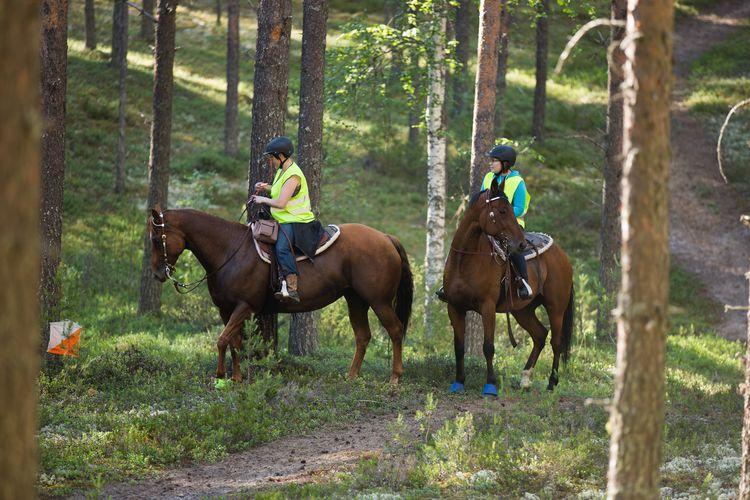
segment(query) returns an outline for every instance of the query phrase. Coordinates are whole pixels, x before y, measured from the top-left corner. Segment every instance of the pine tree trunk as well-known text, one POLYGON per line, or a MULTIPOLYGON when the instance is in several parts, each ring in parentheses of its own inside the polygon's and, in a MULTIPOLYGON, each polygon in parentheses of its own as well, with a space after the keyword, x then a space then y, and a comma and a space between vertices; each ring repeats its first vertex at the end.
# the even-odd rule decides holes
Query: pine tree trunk
POLYGON ((469 54, 469 42, 471 27, 471 21, 474 5, 473 0, 460 0, 456 9, 455 26, 455 40, 457 44, 455 48, 455 59, 461 66, 457 70, 453 80, 453 99, 452 116, 456 116, 461 113, 466 105, 467 89, 467 81, 469 54))
POLYGON ((750 498, 750 271, 746 275, 749 285, 747 324, 746 354, 744 360, 745 380, 741 390, 744 400, 743 418, 742 439, 742 460, 739 487, 739 499, 746 500, 750 498))
POLYGON ((85 4, 84 8, 85 14, 85 47, 89 50, 95 50, 97 43, 95 15, 94 0, 85 0, 85 4))
MULTIPOLYGON (((291 29, 291 0, 261 0, 258 9, 258 32, 256 44, 256 55, 253 87, 252 124, 250 150, 248 195, 253 195, 255 182, 271 182, 271 174, 262 156, 265 146, 269 140, 284 133, 288 86, 290 37, 291 29)), ((277 339, 277 323, 273 314, 261 316, 262 334, 264 338, 277 339)))
MULTIPOLYGON (((328 0, 303 0, 303 25, 299 108, 300 110, 297 141, 299 165, 305 174, 308 183, 313 211, 318 217, 323 155, 324 76, 326 37, 326 25, 328 13, 328 0)), ((309 355, 316 349, 318 335, 316 323, 317 313, 293 314, 290 327, 288 350, 291 355, 309 355)))
POLYGON ((116 160, 116 178, 114 192, 120 194, 124 192, 125 184, 125 166, 126 146, 125 142, 126 114, 126 102, 127 98, 126 89, 127 65, 128 41, 128 8, 125 0, 115 0, 117 4, 122 4, 120 11, 121 17, 118 28, 118 42, 121 48, 118 54, 120 58, 117 62, 119 70, 119 97, 118 120, 118 142, 116 160))
POLYGON ((126 3, 118 0, 114 0, 113 12, 112 37, 110 67, 117 68, 122 57, 122 53, 125 49, 122 44, 122 38, 120 34, 122 27, 121 25, 125 16, 128 15, 128 7, 126 3))
MULTIPOLYGON (((157 21, 154 74, 151 138, 149 165, 149 184, 147 208, 158 206, 165 210, 168 205, 168 186, 170 163, 174 58, 175 54, 175 35, 176 13, 178 0, 159 0, 157 9, 158 15, 157 21)), ((138 314, 160 313, 162 284, 153 278, 150 265, 151 243, 147 232, 144 238, 144 250, 141 275, 138 314)))
MULTIPOLYGON (((475 84, 475 93, 473 119, 472 144, 470 175, 470 194, 480 191, 482 178, 489 166, 485 156, 494 143, 494 120, 495 98, 498 58, 498 45, 500 25, 500 0, 480 0, 480 22, 478 38, 477 69, 475 84)), ((483 328, 480 317, 477 313, 469 312, 467 315, 466 330, 467 353, 475 356, 482 356, 483 328)))
MULTIPOLYGON (((611 65, 608 69, 608 84, 609 92, 607 114, 606 150, 603 172, 602 210, 601 215, 600 241, 599 294, 596 331, 598 338, 605 339, 613 335, 613 322, 610 314, 617 287, 617 264, 621 242, 620 211, 620 184, 622 180, 622 145, 623 123, 623 103, 621 91, 624 54, 618 47, 625 34, 625 27, 612 26, 610 43, 614 46, 611 59, 611 65)), ((611 0, 611 20, 625 21, 627 12, 627 0, 611 0)))
MULTIPOLYGON (((41 170, 42 176, 41 207, 41 280, 39 293, 41 302, 42 324, 41 345, 45 353, 48 340, 48 323, 59 318, 60 289, 57 277, 57 271, 60 261, 62 226, 63 194, 65 167, 67 63, 67 22, 68 0, 43 0, 41 8, 42 35, 41 48, 41 79, 42 113, 44 121, 44 130, 41 143, 41 170)), ((55 356, 49 359, 51 364, 58 364, 55 356)))
POLYGON ((509 49, 510 12, 508 5, 508 0, 501 0, 501 5, 499 50, 499 54, 496 84, 496 97, 494 121, 494 132, 496 137, 502 137, 504 128, 505 95, 507 86, 507 80, 506 80, 509 49))
POLYGON ((433 36, 433 51, 428 70, 429 87, 426 112, 427 132, 427 166, 428 178, 427 195, 428 201, 426 227, 427 228, 424 278, 425 292, 425 309, 424 322, 427 338, 434 338, 433 323, 429 320, 436 301, 435 290, 441 280, 444 266, 445 215, 446 193, 446 151, 445 118, 446 69, 445 64, 446 15, 433 11, 433 21, 438 27, 433 36))
MULTIPOLYGON (((40 2, 27 0, 4 0, 0 13, 0 105, 0 213, 5 214, 0 221, 0 282, 7 285, 0 288, 0 336, 3 344, 0 354, 0 405, 2 412, 0 419, 0 498, 15 499, 35 498, 37 494, 36 413, 38 388, 36 383, 39 363, 38 342, 39 301, 37 291, 40 275, 39 195, 40 187, 40 136, 42 119, 39 113, 39 66, 40 2)), ((43 11, 47 49, 53 48, 58 37, 57 21, 49 32, 51 17, 61 15, 54 4, 46 3, 43 11)))
POLYGON ((224 139, 225 153, 235 158, 238 154, 238 93, 240 53, 239 30, 239 21, 240 17, 239 8, 239 0, 227 0, 227 17, 228 21, 227 36, 227 66, 226 70, 227 80, 225 117, 225 135, 224 139))
MULTIPOLYGON (((154 40, 154 22, 150 17, 142 14, 140 22, 140 37, 149 44, 153 44, 154 40)), ((154 0, 142 0, 142 9, 147 13, 153 15, 154 5, 154 0)))
POLYGON ((629 0, 626 37, 632 40, 626 49, 623 125, 623 150, 625 159, 622 187, 622 284, 618 308, 618 338, 614 397, 610 418, 611 440, 608 485, 608 498, 658 498, 665 388, 665 350, 668 316, 669 249, 668 242, 668 224, 669 112, 672 84, 672 48, 674 13, 673 0, 629 0))
POLYGON ((216 14, 216 24, 217 26, 221 25, 221 19, 222 9, 221 0, 216 0, 215 8, 216 14))
POLYGON ((533 110, 532 136, 540 143, 544 141, 545 112, 546 108, 546 92, 548 56, 549 19, 550 13, 549 4, 549 0, 540 0, 537 6, 536 37, 536 81, 533 110))

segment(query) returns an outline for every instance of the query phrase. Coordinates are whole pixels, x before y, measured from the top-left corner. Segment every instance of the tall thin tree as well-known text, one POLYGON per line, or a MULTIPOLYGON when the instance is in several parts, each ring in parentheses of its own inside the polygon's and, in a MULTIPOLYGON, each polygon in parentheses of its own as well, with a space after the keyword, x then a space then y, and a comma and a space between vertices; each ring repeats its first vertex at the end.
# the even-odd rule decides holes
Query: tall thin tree
POLYGON ((60 262, 62 229, 63 193, 65 166, 67 65, 67 26, 68 0, 43 0, 41 7, 42 36, 41 49, 41 81, 42 113, 44 120, 44 130, 41 142, 42 197, 41 202, 41 276, 40 293, 42 313, 42 326, 41 345, 43 352, 48 340, 48 323, 59 315, 60 293, 57 271, 60 262))
POLYGON ((508 0, 501 0, 500 30, 499 31, 499 54, 496 84, 496 99, 494 121, 494 129, 496 137, 502 137, 504 130, 505 96, 507 85, 507 74, 509 50, 509 37, 511 17, 510 8, 508 4, 508 0))
MULTIPOLYGON (((37 494, 36 413, 38 388, 36 383, 39 365, 37 324, 39 316, 39 301, 37 295, 40 268, 39 201, 40 177, 40 142, 39 89, 35 83, 39 81, 40 2, 27 0, 3 0, 0 4, 0 74, 0 127, 0 213, 7 215, 0 220, 0 281, 7 285, 0 288, 0 336, 3 342, 0 358, 3 373, 0 379, 0 405, 3 409, 0 421, 0 498, 15 499, 35 498, 37 494)), ((57 11, 48 4, 42 14, 47 18, 57 11)), ((55 38, 55 30, 45 33, 55 38)))
MULTIPOLYGON (((494 143, 494 120, 495 98, 498 58, 498 47, 500 24, 500 0, 480 0, 480 22, 478 38, 477 66, 473 118, 472 145, 470 175, 470 193, 478 192, 487 167, 486 154, 494 143)), ((483 336, 482 324, 478 314, 471 313, 467 315, 466 333, 467 352, 478 356, 482 354, 483 336)))
POLYGON ((452 94, 453 92, 452 109, 452 116, 459 114, 466 107, 468 65, 470 48, 469 43, 471 28, 471 21, 475 6, 473 0, 459 0, 456 7, 455 22, 455 58, 457 63, 460 63, 460 68, 453 77, 452 94))
MULTIPOLYGON (((303 0, 303 25, 299 107, 300 111, 297 140, 299 165, 305 174, 310 192, 312 207, 315 214, 319 216, 319 205, 323 160, 324 77, 328 6, 327 0, 303 0)), ((317 313, 292 314, 288 347, 289 354, 304 355, 311 354, 317 344, 317 330, 316 321, 317 313)))
POLYGON ((240 10, 239 0, 227 0, 227 63, 226 70, 227 82, 225 116, 225 127, 224 148, 227 155, 234 157, 238 155, 238 93, 240 52, 239 31, 240 10))
POLYGON ((622 284, 618 308, 618 331, 614 397, 610 417, 611 440, 608 483, 608 498, 658 498, 664 414, 665 368, 665 351, 668 314, 669 255, 668 236, 668 181, 670 124, 669 115, 672 84, 672 49, 674 14, 673 0, 628 0, 625 55, 623 133, 624 166, 622 188, 622 284))
POLYGON ((539 142, 543 142, 544 138, 545 117, 546 109, 546 90, 548 67, 548 47, 550 10, 549 5, 549 0, 536 0, 536 81, 533 105, 532 126, 532 136, 539 142))
POLYGON ((216 23, 217 26, 221 25, 222 6, 221 1, 222 0, 215 0, 216 23))
POLYGON ((126 88, 127 66, 128 40, 128 24, 129 19, 127 1, 125 0, 114 0, 119 4, 123 4, 115 11, 119 11, 121 18, 118 24, 118 42, 121 48, 118 53, 119 59, 117 62, 119 77, 118 76, 119 95, 118 118, 118 140, 116 158, 116 176, 114 191, 119 194, 124 192, 125 184, 125 168, 126 146, 125 142, 126 132, 126 105, 127 97, 126 88))
MULTIPOLYGON (((178 0, 158 0, 154 76, 151 137, 149 164, 149 185, 147 207, 159 206, 165 210, 168 205, 168 186, 170 163, 173 85, 173 73, 175 50, 175 29, 178 0)), ((144 238, 144 249, 140 282, 140 296, 138 310, 138 314, 159 313, 161 305, 161 284, 153 278, 150 266, 151 242, 147 232, 144 238)))
POLYGON ((141 13, 140 28, 140 37, 148 43, 154 43, 154 22, 152 18, 154 7, 154 0, 142 0, 142 6, 143 12, 141 13))
POLYGON ((119 0, 113 0, 114 5, 113 10, 112 37, 110 66, 117 69, 123 53, 126 49, 122 44, 123 40, 120 34, 122 30, 122 22, 128 14, 128 8, 127 3, 119 0))
MULTIPOLYGON (((745 381, 741 387, 741 391, 744 400, 743 415, 743 425, 741 437, 742 449, 742 455, 740 479, 739 484, 739 498, 745 500, 750 498, 750 287, 749 285, 748 290, 747 324, 746 353, 744 359, 745 381)), ((750 216, 746 215, 740 219, 750 229, 750 216)), ((745 276, 748 280, 748 284, 750 285, 750 270, 745 276)))
MULTIPOLYGON (((256 56, 253 88, 252 123, 248 180, 249 178, 248 196, 253 195, 255 183, 261 181, 270 182, 270 174, 263 156, 264 147, 271 138, 283 134, 287 103, 289 68, 289 56, 291 25, 291 0, 261 0, 258 9, 258 31, 256 43, 256 56)), ((267 339, 275 339, 277 335, 277 315, 260 315, 261 334, 267 339)))
POLYGON ((97 45, 95 14, 94 0, 85 0, 84 10, 85 18, 85 47, 90 50, 95 50, 97 45))
POLYGON ((432 43, 428 65, 428 91, 426 113, 427 137, 427 174, 428 179, 427 194, 428 201, 426 225, 427 230, 426 239, 424 283, 425 289, 425 313, 424 321, 426 334, 431 338, 434 334, 429 312, 436 300, 434 291, 442 275, 445 253, 444 248, 445 230, 446 177, 445 95, 446 89, 445 47, 446 43, 446 16, 438 2, 434 2, 431 21, 432 35, 432 43))
MULTIPOLYGON (((612 322, 610 312, 610 305, 617 289, 616 268, 621 240, 620 215, 620 184, 622 180, 622 155, 623 109, 622 91, 624 55, 619 46, 625 34, 625 27, 613 25, 611 29, 611 59, 608 66, 608 97, 606 135, 606 149, 604 162, 600 238, 600 246, 599 277, 600 281, 596 331, 599 338, 607 338, 612 332, 612 322)), ((627 0, 611 0, 611 20, 625 22, 627 10, 627 0)))

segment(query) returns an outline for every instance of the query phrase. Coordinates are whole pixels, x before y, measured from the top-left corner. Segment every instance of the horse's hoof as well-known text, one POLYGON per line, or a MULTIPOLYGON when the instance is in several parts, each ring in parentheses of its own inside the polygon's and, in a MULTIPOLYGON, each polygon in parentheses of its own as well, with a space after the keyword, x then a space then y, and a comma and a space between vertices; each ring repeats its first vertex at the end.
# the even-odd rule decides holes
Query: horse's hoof
POLYGON ((454 381, 451 385, 449 391, 451 393, 463 393, 464 391, 464 384, 460 382, 456 381, 454 381))
POLYGON ((555 385, 556 384, 550 383, 549 383, 547 387, 547 390, 550 391, 554 391, 555 385))
POLYGON ((496 385, 488 383, 484 385, 483 392, 482 391, 483 396, 492 396, 496 397, 498 394, 496 385))
POLYGON ((522 389, 529 389, 531 385, 531 379, 533 371, 533 369, 529 369, 531 370, 523 370, 519 386, 522 389))

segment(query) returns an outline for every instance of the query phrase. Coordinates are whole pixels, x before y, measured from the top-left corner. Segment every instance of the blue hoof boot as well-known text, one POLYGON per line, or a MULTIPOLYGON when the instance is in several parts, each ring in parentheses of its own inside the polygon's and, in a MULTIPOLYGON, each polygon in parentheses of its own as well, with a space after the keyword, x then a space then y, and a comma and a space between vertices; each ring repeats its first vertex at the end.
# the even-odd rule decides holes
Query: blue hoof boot
POLYGON ((449 391, 451 393, 463 393, 464 391, 464 384, 460 382, 456 381, 454 381, 451 385, 449 391))
POLYGON ((483 392, 482 391, 483 396, 496 396, 498 395, 497 388, 494 384, 489 384, 489 383, 484 385, 483 392))

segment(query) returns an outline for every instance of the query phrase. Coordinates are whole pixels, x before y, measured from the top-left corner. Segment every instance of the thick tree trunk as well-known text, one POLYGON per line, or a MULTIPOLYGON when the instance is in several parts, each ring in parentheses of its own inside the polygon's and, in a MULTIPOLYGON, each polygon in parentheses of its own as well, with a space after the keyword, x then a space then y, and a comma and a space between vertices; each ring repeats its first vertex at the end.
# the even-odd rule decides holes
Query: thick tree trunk
MULTIPOLYGON (((154 21, 149 17, 142 14, 140 24, 140 37, 150 44, 154 43, 154 21)), ((149 14, 153 14, 154 6, 154 0, 142 0, 142 9, 149 14)))
POLYGON ((537 7, 536 36, 536 81, 533 110, 532 136, 540 143, 544 141, 545 112, 546 108, 546 85, 547 81, 549 22, 550 11, 549 4, 549 0, 540 0, 537 7))
POLYGON ((122 37, 119 35, 122 29, 121 25, 125 16, 128 15, 128 7, 126 3, 118 0, 114 0, 113 14, 112 35, 111 52, 110 67, 117 68, 122 56, 121 53, 126 50, 122 43, 122 37))
POLYGON ((608 484, 608 498, 658 498, 665 388, 665 351, 667 324, 669 266, 668 223, 669 111, 672 83, 672 48, 674 13, 673 0, 628 1, 627 36, 631 41, 625 50, 623 151, 625 160, 622 187, 622 285, 618 308, 618 338, 614 398, 610 417, 611 441, 608 484))
MULTIPOLYGON (((0 366, 3 372, 0 378, 0 406, 2 410, 0 421, 0 498, 15 499, 35 498, 37 494, 36 413, 38 389, 36 383, 39 363, 37 326, 40 312, 37 291, 40 275, 39 195, 40 185, 40 135, 42 118, 39 114, 39 68, 40 2, 27 0, 4 0, 0 13, 0 103, 0 213, 5 214, 0 221, 0 282, 7 285, 0 288, 0 334, 4 346, 0 350, 0 366)), ((54 4, 45 3, 42 13, 48 25, 52 15, 61 15, 54 4)), ((45 27, 47 50, 58 40, 57 29, 50 31, 45 27)))
MULTIPOLYGON (((178 0, 159 0, 157 9, 158 13, 156 35, 153 96, 151 137, 149 167, 149 186, 147 208, 158 206, 165 210, 168 205, 168 186, 170 163, 174 58, 175 54, 175 25, 178 0)), ((154 279, 150 266, 151 243, 147 232, 144 238, 144 250, 140 286, 139 314, 156 313, 160 312, 162 284, 154 279)))
POLYGON ((239 8, 239 0, 227 0, 227 17, 228 21, 227 36, 227 65, 226 69, 227 81, 225 119, 225 135, 224 139, 225 153, 230 156, 236 157, 238 153, 238 93, 240 53, 239 30, 239 21, 240 17, 239 8))
POLYGON ((467 89, 467 81, 469 54, 469 42, 471 27, 471 20, 474 12, 475 6, 472 0, 460 0, 456 9, 455 26, 455 40, 457 44, 455 48, 455 55, 456 61, 462 65, 457 71, 453 78, 453 96, 452 117, 460 114, 466 105, 467 89))
MULTIPOLYGON (((620 214, 620 185, 622 178, 623 103, 621 90, 624 55, 618 46, 625 34, 625 27, 611 26, 611 42, 613 46, 611 64, 608 69, 609 91, 607 114, 607 129, 605 158, 603 172, 603 182, 600 239, 599 295, 596 330, 598 338, 605 339, 613 334, 613 323, 610 312, 617 287, 617 266, 621 241, 620 214)), ((611 0, 611 20, 625 21, 627 12, 627 0, 611 0)))
MULTIPOLYGON (((739 489, 739 498, 743 500, 750 498, 750 271, 745 275, 748 280, 749 288, 747 324, 746 354, 744 360, 745 380, 741 390, 744 400, 742 439, 742 459, 739 489)), ((750 227, 750 223, 746 224, 750 227)))
POLYGON ((125 0, 114 0, 119 4, 123 4, 120 10, 121 18, 119 21, 118 43, 122 49, 118 52, 120 58, 117 62, 119 73, 119 97, 118 120, 118 142, 116 160, 116 178, 114 191, 119 194, 124 192, 125 184, 125 161, 126 151, 125 138, 126 116, 126 102, 127 98, 126 89, 127 65, 128 39, 128 8, 125 0))
POLYGON ((95 15, 94 0, 85 0, 85 4, 84 8, 85 14, 85 47, 90 50, 95 50, 97 43, 95 15))
MULTIPOLYGON (((252 122, 249 169, 249 181, 248 192, 250 197, 254 192, 254 184, 260 181, 271 182, 271 174, 262 156, 265 146, 270 139, 284 133, 284 126, 287 104, 291 23, 291 0, 261 0, 258 9, 258 32, 256 44, 256 56, 253 89, 252 122)), ((265 315, 261 320, 263 338, 277 338, 277 330, 275 318, 265 315)))
MULTIPOLYGON (((42 176, 41 207, 41 280, 39 293, 41 301, 42 323, 41 346, 44 353, 48 340, 48 323, 59 316, 60 292, 57 271, 60 261, 62 226, 63 192, 65 169, 65 148, 66 130, 65 125, 67 77, 67 22, 68 0, 44 0, 41 5, 42 36, 41 47, 41 79, 42 113, 44 121, 44 130, 41 143, 41 170, 42 176)), ((56 363, 56 358, 50 358, 50 362, 56 363)))
MULTIPOLYGON (((307 178, 313 210, 318 217, 323 155, 324 76, 326 37, 326 25, 328 13, 328 0, 304 0, 303 5, 303 26, 299 107, 300 111, 297 140, 299 165, 307 178)), ((288 350, 291 355, 307 355, 312 353, 316 347, 318 334, 316 324, 317 313, 293 314, 290 327, 288 350)))
POLYGON ((425 331, 428 338, 434 338, 433 324, 430 320, 432 310, 436 301, 435 290, 441 278, 444 265, 444 257, 446 186, 446 151, 445 118, 446 69, 445 64, 446 16, 433 11, 433 22, 438 26, 433 37, 433 51, 428 70, 429 87, 426 113, 427 135, 427 164, 428 180, 427 193, 428 203, 426 225, 426 244, 424 281, 425 289, 425 312, 424 319, 425 331))
POLYGON ((496 99, 494 121, 494 129, 496 137, 502 137, 504 128, 505 95, 507 86, 506 77, 507 73, 509 49, 510 9, 509 11, 508 0, 501 0, 501 9, 499 37, 499 54, 496 84, 496 99))
MULTIPOLYGON (((472 146, 470 174, 470 194, 480 191, 482 178, 489 166, 485 156, 494 143, 494 120, 495 98, 498 58, 498 45, 500 25, 500 0, 480 0, 480 22, 478 38, 477 69, 475 84, 475 93, 473 117, 472 146)), ((483 328, 478 314, 470 312, 467 316, 466 330, 467 354, 482 356, 483 328)))

